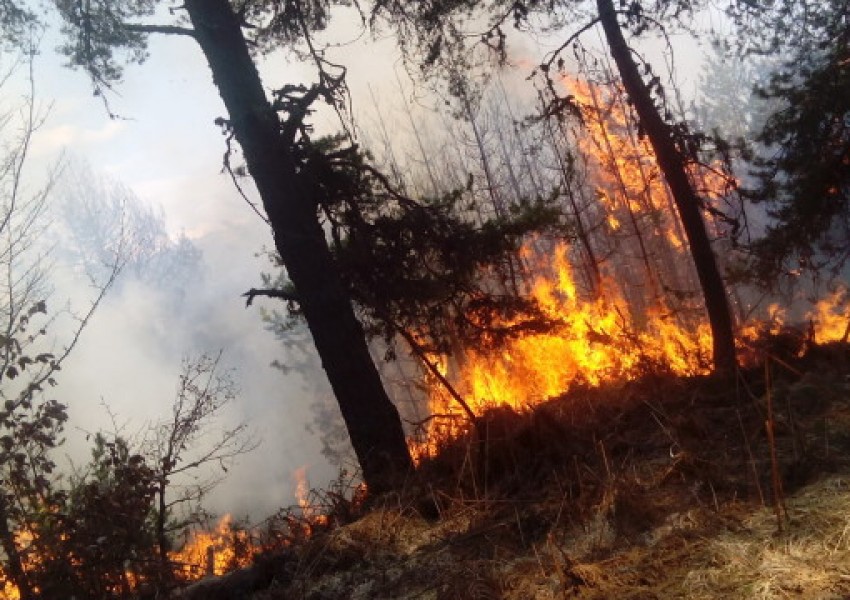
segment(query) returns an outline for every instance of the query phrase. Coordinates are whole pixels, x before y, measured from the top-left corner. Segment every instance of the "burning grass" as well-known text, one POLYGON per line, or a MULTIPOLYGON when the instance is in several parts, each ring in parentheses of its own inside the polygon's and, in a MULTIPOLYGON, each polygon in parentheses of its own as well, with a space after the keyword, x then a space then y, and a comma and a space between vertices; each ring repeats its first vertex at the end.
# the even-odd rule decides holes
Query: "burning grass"
MULTIPOLYGON (((842 452, 850 449, 850 424, 843 423, 847 347, 816 345, 847 340, 850 318, 846 294, 840 290, 811 309, 809 332, 786 327, 780 309, 768 309, 768 322, 743 324, 739 332, 739 360, 749 368, 769 362, 728 381, 709 376, 711 339, 680 226, 648 143, 636 132, 620 89, 568 80, 585 117, 583 130, 570 133, 585 160, 593 199, 571 198, 578 239, 566 241, 529 240, 518 256, 522 292, 536 303, 550 328, 489 340, 485 333, 475 347, 455 348, 454 356, 427 355, 429 416, 411 447, 419 469, 406 489, 353 525, 312 536, 287 590, 298 597, 438 598, 657 597, 690 597, 682 582, 700 580, 694 559, 712 538, 736 529, 754 506, 772 506, 776 528, 788 530, 792 502, 785 500, 826 473, 845 469, 842 452)), ((731 180, 696 168, 691 175, 711 204, 721 203, 731 180)), ((723 222, 709 219, 714 237, 724 238, 723 222)), ((495 331, 509 331, 515 323, 487 323, 495 331)))
POLYGON ((758 368, 731 382, 708 377, 648 377, 613 387, 577 389, 525 412, 500 407, 481 416, 483 440, 470 433, 444 442, 434 456, 423 461, 404 492, 374 500, 363 516, 347 526, 325 528, 296 548, 286 577, 255 598, 501 598, 505 599, 604 598, 844 598, 850 593, 847 565, 850 548, 850 460, 850 398, 844 376, 850 363, 850 350, 844 345, 818 347, 784 367, 774 365, 769 386, 758 368), (784 491, 777 496, 771 472, 771 445, 765 431, 768 388, 774 412, 774 445, 784 491))

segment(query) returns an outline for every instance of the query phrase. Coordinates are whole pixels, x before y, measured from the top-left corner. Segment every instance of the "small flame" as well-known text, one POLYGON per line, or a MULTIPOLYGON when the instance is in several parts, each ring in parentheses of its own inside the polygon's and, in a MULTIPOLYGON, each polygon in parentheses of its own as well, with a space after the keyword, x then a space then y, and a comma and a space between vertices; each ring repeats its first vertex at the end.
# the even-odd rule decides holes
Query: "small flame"
POLYGON ((303 466, 296 469, 293 473, 293 478, 295 481, 295 494, 298 505, 300 507, 302 515, 308 534, 312 533, 312 529, 317 526, 326 524, 328 520, 327 515, 323 514, 320 509, 311 500, 310 487, 307 475, 307 467, 303 466))
POLYGON ((293 476, 296 485, 295 490, 295 495, 298 505, 302 510, 305 516, 309 516, 309 514, 312 510, 308 499, 309 491, 309 485, 306 473, 306 466, 302 466, 293 471, 293 476))
POLYGON ((233 527, 232 515, 226 514, 219 521, 214 529, 209 531, 196 531, 179 551, 172 552, 169 557, 174 564, 179 565, 187 578, 192 579, 205 575, 222 575, 236 568, 248 566, 251 561, 251 552, 245 551, 237 552, 237 547, 247 551, 253 548, 253 542, 250 532, 233 527))
POLYGON ((838 288, 826 298, 817 302, 811 311, 806 314, 806 319, 812 323, 814 342, 821 344, 832 342, 846 342, 850 333, 850 303, 848 303, 848 289, 842 286, 838 288))

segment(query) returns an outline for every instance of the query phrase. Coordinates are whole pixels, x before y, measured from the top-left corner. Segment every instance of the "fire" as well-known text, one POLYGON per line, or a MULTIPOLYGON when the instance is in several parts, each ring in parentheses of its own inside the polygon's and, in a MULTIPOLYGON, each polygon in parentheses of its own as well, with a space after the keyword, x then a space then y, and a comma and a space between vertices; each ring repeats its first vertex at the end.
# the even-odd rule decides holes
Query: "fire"
POLYGON ((850 330, 850 303, 848 297, 848 291, 846 287, 839 287, 832 294, 816 303, 812 310, 806 314, 806 318, 812 325, 813 341, 817 343, 842 342, 847 341, 850 330))
MULTIPOLYGON (((247 529, 236 526, 231 515, 225 514, 212 529, 194 531, 180 549, 170 552, 168 558, 179 579, 189 581, 212 575, 219 576, 239 568, 250 566, 256 553, 269 547, 273 542, 258 529, 247 529)), ((309 538, 318 526, 328 523, 328 517, 316 503, 312 501, 305 468, 296 470, 296 495, 301 516, 288 516, 282 534, 282 544, 289 544, 292 540, 309 538)), ((19 600, 20 593, 17 587, 5 577, 5 573, 0 568, 0 599, 19 600)), ((16 535, 16 542, 20 550, 28 550, 34 537, 27 529, 16 535)), ((133 589, 144 582, 144 576, 127 565, 126 580, 133 589)), ((25 558, 24 569, 28 570, 38 567, 38 555, 31 551, 22 552, 25 558)))
MULTIPOLYGON (((35 537, 30 529, 22 529, 14 534, 16 545, 21 555, 24 571, 41 566, 41 561, 39 556, 32 551, 32 545, 35 537)), ((0 587, 0 597, 12 600, 19 600, 20 596, 20 591, 16 585, 9 580, 7 575, 0 568, 0 581, 2 581, 2 587, 0 587)), ((38 591, 38 588, 32 591, 38 591)))
MULTIPOLYGON (((825 297, 815 302, 813 306, 803 315, 803 322, 808 325, 807 337, 810 342, 818 344, 825 344, 835 342, 847 342, 850 335, 850 295, 846 286, 840 285, 825 297)), ((784 326, 789 322, 788 311, 774 302, 767 309, 765 319, 749 321, 739 330, 739 337, 745 343, 757 339, 763 334, 776 335, 781 333, 784 326)))
MULTIPOLYGON (((493 406, 505 405, 521 409, 565 392, 577 385, 597 386, 604 382, 626 381, 642 375, 651 365, 666 365, 671 372, 681 375, 694 375, 708 372, 711 343, 710 331, 704 322, 687 323, 660 305, 648 310, 638 325, 616 284, 610 278, 603 282, 603 292, 595 297, 586 297, 579 293, 569 258, 569 246, 561 243, 554 248, 550 266, 538 264, 532 286, 532 295, 548 319, 557 323, 549 332, 521 335, 496 348, 467 349, 458 364, 462 365, 452 379, 457 382, 456 386, 476 415, 493 406)), ((459 408, 446 392, 435 385, 431 387, 430 409, 433 414, 459 415, 459 408)))
POLYGON ((311 532, 313 527, 327 524, 327 515, 323 514, 319 508, 311 501, 310 494, 310 488, 307 476, 307 470, 306 466, 302 466, 294 471, 293 476, 296 485, 295 490, 295 494, 298 505, 300 508, 304 523, 309 533, 311 532))
POLYGON ((294 471, 293 476, 296 485, 295 490, 295 494, 298 505, 307 517, 312 510, 308 499, 309 491, 309 485, 306 474, 306 466, 302 466, 294 471))
MULTIPOLYGON (((571 141, 585 159, 593 194, 584 194, 584 206, 573 206, 569 212, 589 233, 581 243, 592 246, 593 252, 580 252, 564 242, 547 246, 539 241, 528 242, 520 253, 531 274, 525 285, 548 321, 556 324, 548 331, 521 334, 498 346, 494 344, 465 349, 444 372, 476 415, 489 407, 507 405, 519 410, 568 391, 578 385, 592 386, 633 379, 660 365, 677 375, 705 374, 710 369, 711 333, 705 318, 687 246, 671 197, 648 141, 638 133, 621 89, 613 85, 600 86, 572 78, 564 81, 583 113, 582 127, 571 131, 571 141), (603 279, 591 287, 581 282, 582 262, 592 255, 609 257, 593 266, 603 279)), ((430 386, 431 414, 449 415, 454 424, 461 422, 458 404, 437 382, 430 386)), ((429 437, 441 437, 457 425, 433 425, 429 437)), ((717 187, 720 195, 720 181, 705 176, 700 183, 717 187)), ((419 456, 433 445, 426 442, 424 449, 414 443, 414 454, 419 456)), ((447 364, 445 357, 434 357, 433 363, 447 364)))
MULTIPOLYGON (((616 86, 601 86, 570 79, 566 83, 584 113, 582 128, 571 131, 573 143, 585 159, 593 192, 582 207, 569 211, 590 233, 582 243, 593 246, 594 253, 580 252, 565 242, 546 245, 542 240, 532 240, 519 251, 524 264, 529 266, 525 288, 554 327, 545 332, 524 333, 500 342, 462 350, 459 355, 427 357, 454 389, 450 392, 439 378, 431 376, 428 387, 430 413, 439 417, 430 420, 423 440, 410 442, 415 461, 436 451, 436 442, 463 430, 465 414, 454 395, 459 395, 476 416, 491 407, 508 406, 519 411, 577 387, 629 381, 659 367, 682 377, 709 373, 712 341, 687 244, 672 199, 648 141, 638 134, 621 90, 616 86), (595 286, 586 285, 580 278, 582 263, 591 254, 608 257, 595 266, 603 279, 595 286)), ((846 340, 850 331, 850 315, 846 290, 840 290, 816 305, 806 318, 812 321, 815 342, 846 340)), ((705 202, 718 206, 727 191, 729 180, 718 170, 691 166, 691 176, 705 202)), ((766 332, 779 333, 787 316, 775 305, 769 307, 767 322, 741 324, 738 335, 743 342, 766 332)), ((716 238, 724 235, 714 222, 707 223, 716 238)), ((503 328, 513 323, 493 323, 503 328)))
POLYGON ((254 544, 250 531, 234 528, 232 516, 226 513, 219 521, 215 528, 209 531, 196 531, 179 551, 172 552, 169 556, 172 563, 179 566, 187 578, 194 579, 204 575, 222 575, 234 569, 250 565, 254 544))
POLYGON ((5 581, 0 589, 0 597, 5 598, 9 600, 20 600, 20 593, 17 587, 13 584, 11 582, 5 581))
POLYGON ((565 78, 563 82, 582 109, 583 117, 582 130, 575 137, 576 146, 588 160, 596 182, 596 194, 605 213, 605 218, 612 231, 621 231, 628 222, 631 235, 640 235, 637 229, 648 232, 650 238, 657 238, 656 245, 664 241, 677 251, 686 251, 684 238, 675 216, 672 202, 649 141, 638 134, 624 99, 624 94, 618 85, 597 85, 575 78, 565 78))

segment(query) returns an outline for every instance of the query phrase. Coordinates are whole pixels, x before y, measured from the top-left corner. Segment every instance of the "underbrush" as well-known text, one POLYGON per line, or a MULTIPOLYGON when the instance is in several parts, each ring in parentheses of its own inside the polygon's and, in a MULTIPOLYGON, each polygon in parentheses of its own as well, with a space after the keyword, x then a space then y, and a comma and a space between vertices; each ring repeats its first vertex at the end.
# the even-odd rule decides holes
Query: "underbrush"
POLYGON ((269 586, 254 598, 431 598, 438 600, 470 598, 772 598, 790 594, 808 599, 850 596, 850 427, 850 398, 846 378, 850 370, 850 352, 846 344, 811 348, 804 357, 783 356, 731 378, 676 378, 660 374, 606 388, 578 390, 522 412, 500 407, 486 412, 464 435, 443 442, 432 458, 424 459, 401 491, 366 501, 339 486, 318 499, 326 506, 323 516, 299 527, 291 515, 281 520, 279 530, 291 532, 267 550, 286 554, 269 586))

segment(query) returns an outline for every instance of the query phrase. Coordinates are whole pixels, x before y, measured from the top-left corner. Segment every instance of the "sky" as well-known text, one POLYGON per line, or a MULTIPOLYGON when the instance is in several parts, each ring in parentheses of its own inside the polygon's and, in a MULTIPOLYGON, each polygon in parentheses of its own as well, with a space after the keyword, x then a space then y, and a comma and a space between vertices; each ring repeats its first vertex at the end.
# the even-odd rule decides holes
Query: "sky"
MULTIPOLYGON (((124 189, 141 206, 161 214, 170 236, 185 235, 203 255, 199 267, 186 279, 157 283, 128 275, 109 294, 61 374, 57 397, 69 405, 71 417, 64 454, 77 465, 87 458, 86 434, 111 425, 110 412, 125 435, 137 435, 169 413, 183 357, 223 351, 223 367, 231 369, 241 392, 220 423, 222 427, 245 421, 260 447, 242 458, 205 503, 212 511, 260 518, 294 502, 294 472, 305 466, 312 486, 323 486, 336 472, 321 454, 321 443, 313 428, 315 401, 333 407, 328 385, 318 368, 305 376, 273 369, 270 362, 287 357, 286 345, 265 330, 257 307, 247 308, 240 294, 259 283, 259 273, 268 267, 267 259, 255 255, 272 244, 270 231, 241 198, 221 168, 225 143, 213 120, 225 113, 200 50, 191 40, 178 37, 152 37, 149 58, 143 65, 127 65, 124 80, 109 99, 111 110, 121 118, 111 120, 100 99, 93 96, 86 75, 64 68, 55 33, 46 34, 34 66, 36 97, 51 109, 35 139, 28 171, 32 181, 63 153, 76 165, 88 165, 95 182, 124 189)), ((365 128, 375 130, 379 114, 393 114, 404 105, 392 70, 405 77, 392 39, 339 48, 348 68, 356 114, 365 128)), ((310 69, 275 56, 260 66, 266 85, 312 81, 310 69)), ((77 269, 58 260, 56 298, 84 296, 87 288, 77 269)), ((11 106, 26 87, 20 77, 2 90, 3 105, 11 106)), ((393 144, 402 149, 411 144, 397 122, 388 121, 393 144)), ((344 17, 337 31, 344 38, 354 36, 352 22, 344 17)), ((54 217, 61 220, 64 191, 58 186, 54 217)), ((408 90, 408 103, 423 96, 408 90)), ((520 45, 518 54, 532 53, 520 45)))

